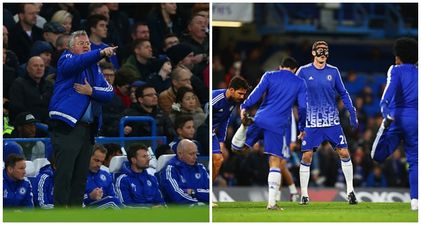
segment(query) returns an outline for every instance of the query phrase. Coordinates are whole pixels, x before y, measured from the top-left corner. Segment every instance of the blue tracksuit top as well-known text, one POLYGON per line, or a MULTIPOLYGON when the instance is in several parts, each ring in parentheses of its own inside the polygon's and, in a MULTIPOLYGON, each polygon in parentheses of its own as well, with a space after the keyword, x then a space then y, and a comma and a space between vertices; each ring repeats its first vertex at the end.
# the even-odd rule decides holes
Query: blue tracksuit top
POLYGON ((30 181, 25 177, 24 180, 17 181, 13 181, 7 174, 4 168, 3 175, 3 207, 34 207, 32 189, 30 181))
POLYGON ((88 175, 87 180, 84 197, 84 205, 88 205, 98 200, 90 199, 89 194, 96 188, 102 188, 103 192, 103 194, 102 198, 105 198, 109 196, 115 199, 117 202, 114 203, 117 205, 121 205, 121 203, 116 194, 115 189, 113 184, 113 180, 111 175, 109 172, 100 169, 99 171, 95 173, 90 171, 89 171, 88 175))
POLYGON ((57 74, 54 88, 54 92, 49 105, 49 114, 50 118, 60 120, 65 122, 70 126, 74 127, 78 120, 82 118, 91 100, 93 116, 100 120, 102 110, 100 104, 110 101, 114 95, 113 88, 105 79, 97 64, 97 62, 101 60, 100 51, 99 49, 81 54, 74 54, 67 50, 61 55, 57 65, 57 74), (86 77, 91 86, 93 91, 91 96, 83 95, 76 92, 73 87, 75 83, 85 84, 85 79, 86 77), (89 69, 92 73, 92 76, 88 71, 89 69))
POLYGON ((173 202, 179 204, 192 204, 200 202, 205 203, 209 203, 209 175, 205 168, 203 164, 197 163, 194 165, 189 165, 182 161, 177 158, 179 157, 173 157, 168 163, 160 172, 159 177, 159 181, 162 192, 166 201, 169 202, 173 202), (194 195, 189 195, 186 191, 186 189, 193 189, 195 193, 194 195))
POLYGON ((387 83, 381 100, 380 105, 385 104, 390 110, 392 117, 399 116, 418 116, 418 69, 416 65, 412 64, 403 64, 401 65, 394 65, 389 68, 387 75, 387 83))
POLYGON ((214 133, 216 128, 217 130, 218 128, 218 133, 216 134, 219 141, 221 142, 225 141, 226 135, 226 131, 229 123, 230 117, 230 116, 232 112, 236 106, 236 102, 228 100, 225 94, 226 93, 226 89, 219 89, 217 90, 213 90, 212 93, 212 129, 214 133))
POLYGON ((296 101, 298 101, 299 123, 299 130, 303 131, 305 126, 306 102, 306 85, 303 79, 297 76, 293 73, 287 70, 280 70, 278 71, 274 71, 266 72, 262 77, 259 83, 241 106, 242 109, 249 109, 254 106, 266 92, 266 95, 255 116, 255 122, 259 127, 270 130, 277 133, 281 133, 281 129, 290 127, 291 123, 291 109, 296 101))
POLYGON ((323 69, 317 69, 312 62, 299 68, 297 72, 297 75, 305 80, 307 87, 307 112, 306 127, 312 128, 317 127, 329 127, 337 125, 340 125, 339 113, 337 107, 336 98, 336 94, 338 92, 345 106, 351 115, 351 118, 355 118, 356 112, 349 95, 344 86, 338 68, 328 64, 327 63, 323 69))
POLYGON ((140 173, 135 173, 131 168, 129 162, 124 162, 121 169, 123 174, 118 177, 116 181, 116 189, 117 195, 123 204, 127 206, 143 206, 164 205, 165 203, 159 188, 158 182, 156 177, 149 174, 144 170, 140 173))
POLYGON ((35 206, 47 209, 52 208, 54 208, 54 200, 53 196, 54 184, 54 172, 52 167, 50 163, 40 169, 40 171, 36 178, 33 189, 35 206))

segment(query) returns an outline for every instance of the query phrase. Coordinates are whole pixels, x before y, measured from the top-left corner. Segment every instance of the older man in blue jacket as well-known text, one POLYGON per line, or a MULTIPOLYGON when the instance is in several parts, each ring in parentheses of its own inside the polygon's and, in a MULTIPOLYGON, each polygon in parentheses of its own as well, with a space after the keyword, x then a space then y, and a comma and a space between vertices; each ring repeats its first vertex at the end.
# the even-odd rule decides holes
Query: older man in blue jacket
POLYGON ((49 115, 52 121, 50 126, 52 131, 51 138, 54 154, 57 165, 55 180, 54 199, 55 206, 82 206, 93 142, 100 125, 102 108, 101 104, 110 101, 113 95, 113 89, 111 85, 107 83, 97 64, 102 58, 112 56, 116 47, 109 47, 101 50, 99 49, 91 51, 89 39, 85 31, 75 31, 70 35, 68 46, 70 48, 63 53, 58 62, 57 75, 54 88, 54 93, 49 106, 49 115))
POLYGON ((197 162, 197 154, 198 152, 196 144, 190 140, 186 139, 182 139, 179 143, 177 149, 177 156, 171 159, 160 173, 159 176, 159 180, 162 192, 166 201, 181 204, 192 204, 209 203, 209 174, 203 165, 197 162))

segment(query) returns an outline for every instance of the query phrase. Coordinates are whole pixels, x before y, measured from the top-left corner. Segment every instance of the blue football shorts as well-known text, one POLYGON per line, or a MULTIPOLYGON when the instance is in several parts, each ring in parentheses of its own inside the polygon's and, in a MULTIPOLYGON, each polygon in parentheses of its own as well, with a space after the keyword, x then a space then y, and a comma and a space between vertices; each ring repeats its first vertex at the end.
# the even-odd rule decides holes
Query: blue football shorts
POLYGON ((306 134, 302 142, 301 151, 305 152, 306 151, 311 151, 318 147, 323 141, 328 141, 334 149, 339 148, 348 148, 346 138, 340 125, 330 127, 310 128, 305 128, 304 130, 306 134))
POLYGON ((215 133, 213 133, 212 136, 212 154, 222 154, 220 147, 219 141, 215 133))

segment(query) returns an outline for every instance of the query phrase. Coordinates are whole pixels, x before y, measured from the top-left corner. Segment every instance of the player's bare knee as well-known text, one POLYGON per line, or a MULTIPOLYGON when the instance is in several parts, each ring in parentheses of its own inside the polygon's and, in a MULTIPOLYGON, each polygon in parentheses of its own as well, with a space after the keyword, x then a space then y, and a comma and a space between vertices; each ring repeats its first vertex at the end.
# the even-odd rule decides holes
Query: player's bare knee
POLYGON ((340 158, 349 158, 350 156, 348 149, 344 148, 339 148, 341 149, 337 149, 337 151, 339 155, 340 158))
POLYGON ((307 164, 311 164, 312 160, 313 151, 312 153, 312 151, 306 151, 308 152, 304 152, 302 156, 302 161, 307 164))
POLYGON ((214 166, 218 168, 220 168, 224 160, 223 156, 221 155, 223 154, 213 154, 212 159, 213 163, 213 167, 214 166))

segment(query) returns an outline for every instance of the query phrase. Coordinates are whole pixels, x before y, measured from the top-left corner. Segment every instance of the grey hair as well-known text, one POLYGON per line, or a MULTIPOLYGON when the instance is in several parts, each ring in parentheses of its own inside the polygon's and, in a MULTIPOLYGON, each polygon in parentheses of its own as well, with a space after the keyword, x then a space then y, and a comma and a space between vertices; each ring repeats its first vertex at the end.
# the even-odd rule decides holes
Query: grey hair
POLYGON ((85 30, 77 30, 79 31, 75 31, 70 34, 70 37, 68 41, 68 47, 69 49, 73 48, 74 42, 76 37, 83 36, 88 36, 85 30))

